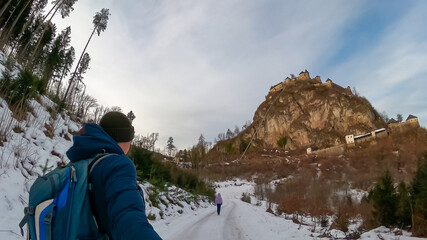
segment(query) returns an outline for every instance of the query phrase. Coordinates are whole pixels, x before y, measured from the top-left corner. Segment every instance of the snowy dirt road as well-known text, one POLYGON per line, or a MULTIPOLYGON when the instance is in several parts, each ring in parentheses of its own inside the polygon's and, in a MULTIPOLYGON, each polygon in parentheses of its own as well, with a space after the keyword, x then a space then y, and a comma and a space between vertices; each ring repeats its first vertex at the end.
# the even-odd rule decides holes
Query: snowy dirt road
MULTIPOLYGON (((304 240, 309 239, 346 239, 346 235, 340 231, 330 230, 330 235, 323 238, 319 238, 320 232, 312 232, 312 226, 295 224, 290 220, 266 212, 266 205, 253 199, 251 204, 244 202, 240 199, 243 192, 253 192, 253 183, 229 182, 217 184, 217 192, 221 193, 223 200, 223 204, 220 217, 216 212, 216 206, 212 204, 211 207, 199 209, 193 212, 152 222, 154 228, 164 240, 249 240, 262 240, 266 239, 271 240, 298 239, 304 240)), ((419 238, 408 237, 409 233, 405 233, 406 236, 397 236, 392 233, 390 229, 380 227, 369 232, 362 234, 359 239, 380 240, 380 239, 391 240, 397 239, 404 240, 414 240, 419 238)))
POLYGON ((223 205, 221 211, 221 215, 217 215, 216 206, 212 206, 211 208, 202 210, 195 214, 188 216, 183 216, 180 220, 179 218, 167 224, 167 231, 160 234, 165 240, 170 239, 180 239, 197 240, 201 239, 210 240, 240 240, 251 239, 244 230, 244 227, 241 226, 243 223, 239 214, 240 206, 237 200, 232 200, 223 205))
POLYGON ((247 203, 240 200, 242 192, 249 190, 252 186, 237 186, 229 185, 216 189, 222 194, 223 200, 223 205, 221 211, 221 215, 217 216, 215 204, 205 209, 201 209, 192 214, 188 214, 171 219, 158 221, 153 222, 153 226, 164 240, 180 239, 193 240, 191 239, 218 240, 251 240, 268 239, 272 240, 277 239, 310 239, 311 232, 303 228, 298 230, 298 225, 292 223, 292 221, 283 219, 266 212, 264 208, 247 203))
MULTIPOLYGON (((222 215, 217 215, 215 207, 207 209, 196 217, 194 217, 193 221, 189 222, 182 226, 181 231, 173 234, 170 239, 185 239, 194 240, 198 239, 215 240, 219 239, 224 240, 240 240, 247 239, 242 231, 238 217, 236 209, 238 205, 234 201, 229 202, 229 203, 222 206, 222 215)), ((165 236, 165 239, 169 239, 170 236, 165 236)))

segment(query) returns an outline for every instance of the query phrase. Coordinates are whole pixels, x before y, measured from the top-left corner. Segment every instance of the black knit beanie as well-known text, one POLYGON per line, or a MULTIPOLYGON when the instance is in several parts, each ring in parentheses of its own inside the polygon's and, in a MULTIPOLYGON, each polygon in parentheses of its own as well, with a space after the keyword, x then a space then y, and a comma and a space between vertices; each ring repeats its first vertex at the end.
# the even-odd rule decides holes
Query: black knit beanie
POLYGON ((103 116, 100 121, 100 125, 104 130, 106 132, 117 142, 129 142, 133 139, 134 135, 134 128, 131 123, 131 122, 127 117, 127 116, 120 112, 109 112, 103 116))

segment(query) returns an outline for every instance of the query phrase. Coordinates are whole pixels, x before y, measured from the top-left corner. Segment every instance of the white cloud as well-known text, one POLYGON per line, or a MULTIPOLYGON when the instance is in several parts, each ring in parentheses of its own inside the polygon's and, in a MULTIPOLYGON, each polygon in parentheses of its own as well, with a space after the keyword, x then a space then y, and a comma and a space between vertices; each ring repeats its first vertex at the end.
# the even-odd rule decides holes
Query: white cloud
MULTIPOLYGON (((93 39, 88 49, 92 58, 91 67, 84 80, 88 86, 88 92, 106 106, 119 105, 126 111, 133 110, 137 118, 134 122, 139 133, 160 132, 159 145, 165 145, 168 137, 172 136, 178 149, 194 145, 202 132, 210 142, 220 133, 251 120, 256 109, 263 100, 271 86, 281 81, 290 73, 297 74, 307 68, 314 75, 321 75, 322 79, 331 78, 340 84, 354 86, 370 99, 378 109, 394 113, 389 106, 393 98, 387 95, 407 78, 426 88, 424 83, 416 79, 425 74, 426 50, 425 40, 416 36, 425 21, 415 20, 423 13, 421 9, 411 12, 395 26, 389 29, 372 51, 362 51, 336 67, 327 66, 329 60, 338 54, 347 36, 343 35, 346 29, 359 18, 369 5, 367 1, 248 1, 244 0, 226 1, 129 1, 123 2, 111 1, 78 1, 70 19, 63 20, 72 24, 73 42, 79 54, 91 32, 93 15, 103 7, 110 8, 111 17, 105 32, 93 39), (367 87, 374 79, 375 86, 367 87)), ((414 98, 412 102, 426 102, 419 87, 409 89, 414 98)), ((413 103, 414 112, 419 105, 413 103)))
POLYGON ((422 30, 427 17, 424 10, 427 6, 426 2, 417 2, 405 15, 394 24, 388 27, 376 44, 372 47, 360 52, 355 56, 332 71, 337 79, 345 79, 359 90, 361 94, 366 96, 379 111, 385 111, 393 118, 399 113, 405 116, 412 114, 418 116, 421 124, 425 126, 427 122, 427 111, 424 106, 427 101, 427 95, 424 93, 427 88, 427 82, 423 79, 427 74, 427 43, 426 34, 422 30))

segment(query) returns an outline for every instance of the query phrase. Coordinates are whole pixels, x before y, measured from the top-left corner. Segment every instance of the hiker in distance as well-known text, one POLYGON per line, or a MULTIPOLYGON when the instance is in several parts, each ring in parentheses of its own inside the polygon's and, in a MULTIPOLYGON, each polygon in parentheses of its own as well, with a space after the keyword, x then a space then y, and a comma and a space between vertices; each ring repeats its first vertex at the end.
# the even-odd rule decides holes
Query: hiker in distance
POLYGON ((101 153, 112 153, 100 161, 95 163, 92 167, 89 176, 89 182, 92 187, 90 194, 90 198, 91 206, 95 216, 99 231, 100 232, 107 235, 110 240, 128 240, 139 239, 162 240, 148 221, 145 212, 145 205, 141 189, 139 187, 136 180, 136 169, 131 159, 126 156, 130 148, 131 142, 134 136, 134 129, 129 119, 123 113, 117 112, 109 112, 102 117, 99 125, 95 124, 85 124, 83 128, 79 133, 73 137, 73 145, 66 153, 69 159, 73 162, 89 158, 101 153))
POLYGON ((215 201, 216 206, 217 204, 217 214, 220 215, 221 208, 222 202, 222 198, 220 193, 219 192, 216 196, 215 201))

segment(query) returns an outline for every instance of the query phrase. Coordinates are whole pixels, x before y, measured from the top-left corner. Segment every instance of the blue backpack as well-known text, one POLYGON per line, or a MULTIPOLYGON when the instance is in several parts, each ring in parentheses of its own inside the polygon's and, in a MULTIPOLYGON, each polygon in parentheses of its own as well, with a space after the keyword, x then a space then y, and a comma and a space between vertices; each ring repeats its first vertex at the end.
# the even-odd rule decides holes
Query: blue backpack
POLYGON ((95 218, 91 209, 89 194, 91 187, 88 183, 88 177, 93 167, 105 158, 113 154, 98 154, 96 157, 69 163, 66 167, 58 167, 44 176, 38 177, 31 187, 29 194, 29 206, 24 209, 25 215, 19 225, 21 229, 21 233, 23 236, 23 227, 28 222, 28 235, 27 239, 36 240, 55 240, 59 239, 70 240, 109 239, 106 235, 99 233, 95 218))

